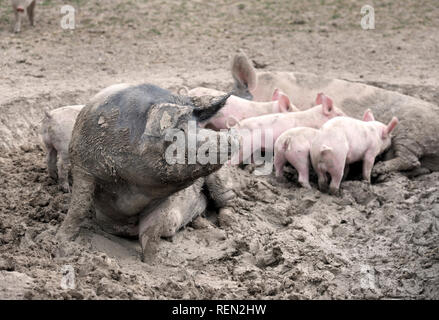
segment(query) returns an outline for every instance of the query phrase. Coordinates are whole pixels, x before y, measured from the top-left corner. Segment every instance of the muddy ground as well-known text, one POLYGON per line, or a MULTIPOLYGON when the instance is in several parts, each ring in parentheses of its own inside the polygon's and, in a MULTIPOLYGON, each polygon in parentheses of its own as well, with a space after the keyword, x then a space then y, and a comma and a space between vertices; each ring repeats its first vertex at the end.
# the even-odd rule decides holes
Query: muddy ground
POLYGON ((180 232, 172 241, 162 240, 155 261, 140 263, 138 242, 104 234, 91 220, 86 223, 75 249, 68 257, 60 258, 54 235, 68 208, 69 199, 48 176, 43 152, 38 139, 38 129, 43 109, 83 103, 101 88, 114 83, 148 81, 173 90, 182 85, 192 87, 201 85, 224 90, 232 86, 229 68, 231 57, 240 48, 266 70, 284 70, 318 73, 331 77, 363 82, 411 95, 437 104, 439 88, 439 6, 437 1, 368 1, 375 9, 376 30, 364 31, 360 26, 362 1, 229 1, 138 1, 106 0, 37 1, 35 29, 25 22, 20 35, 11 34, 13 15, 7 1, 0 1, 0 298, 50 299, 219 298, 319 299, 324 298, 439 299, 439 172, 410 179, 400 172, 370 186, 354 178, 342 184, 342 195, 338 197, 299 188, 291 172, 289 182, 279 184, 273 176, 255 177, 249 167, 234 170, 235 177, 243 186, 234 205, 235 213, 219 220, 214 209, 180 232), (76 30, 67 31, 60 28, 61 6, 67 2, 76 8, 76 30), (75 272, 75 289, 66 289, 61 285, 67 265, 75 272))

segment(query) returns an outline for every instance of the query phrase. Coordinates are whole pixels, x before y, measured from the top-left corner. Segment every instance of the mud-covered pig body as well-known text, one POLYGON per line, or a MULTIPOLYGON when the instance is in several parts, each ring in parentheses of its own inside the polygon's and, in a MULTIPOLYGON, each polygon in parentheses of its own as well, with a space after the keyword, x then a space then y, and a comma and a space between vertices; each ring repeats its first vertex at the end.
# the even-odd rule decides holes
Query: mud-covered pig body
MULTIPOLYGON (((230 139, 225 133, 199 128, 196 123, 210 118, 223 106, 229 95, 215 99, 208 97, 197 99, 173 95, 168 91, 153 85, 143 84, 117 87, 95 96, 79 114, 74 128, 70 145, 70 157, 72 165, 73 183, 72 200, 67 216, 58 232, 59 239, 71 239, 77 235, 80 222, 84 217, 89 208, 93 206, 97 218, 106 229, 116 234, 133 236, 137 233, 144 248, 150 239, 170 232, 160 212, 162 207, 170 197, 179 197, 183 193, 190 194, 198 199, 204 178, 221 168, 222 162, 201 163, 197 157, 194 163, 188 161, 190 152, 196 151, 207 146, 216 146, 206 150, 215 150, 213 155, 218 159, 225 153, 225 160, 231 150, 218 144, 225 142, 230 144, 230 139), (172 134, 183 137, 183 162, 169 162, 167 150, 173 143, 172 134), (190 127, 193 123, 196 135, 191 136, 190 127), (188 145, 193 138, 193 146, 188 145)), ((185 216, 176 220, 186 223, 203 209, 202 203, 197 210, 184 210, 185 216)))

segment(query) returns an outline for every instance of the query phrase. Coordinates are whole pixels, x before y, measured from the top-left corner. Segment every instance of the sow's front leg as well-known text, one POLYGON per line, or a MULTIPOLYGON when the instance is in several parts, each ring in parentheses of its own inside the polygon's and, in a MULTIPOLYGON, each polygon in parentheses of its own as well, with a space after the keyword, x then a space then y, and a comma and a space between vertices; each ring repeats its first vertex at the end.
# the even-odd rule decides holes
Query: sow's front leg
POLYGON ((72 170, 73 182, 73 190, 70 204, 68 212, 57 233, 57 239, 62 242, 65 241, 74 240, 79 233, 80 225, 88 213, 92 203, 92 199, 95 187, 95 183, 94 178, 78 167, 74 167, 72 170))
POLYGON ((419 159, 422 155, 422 149, 416 142, 408 140, 403 140, 401 141, 394 141, 393 145, 395 157, 389 160, 377 163, 373 168, 372 172, 372 176, 376 177, 380 175, 386 174, 391 172, 412 170, 418 168, 421 164, 419 159))
POLYGON ((209 192, 210 196, 214 202, 215 206, 219 211, 219 217, 220 224, 230 225, 234 220, 233 216, 234 212, 232 205, 237 196, 235 192, 238 186, 236 180, 232 176, 232 170, 237 170, 233 167, 228 166, 224 166, 216 172, 211 174, 205 178, 205 183, 209 192))
POLYGON ((144 262, 152 260, 157 248, 158 241, 160 237, 171 237, 175 235, 177 231, 185 226, 195 218, 204 212, 207 206, 207 201, 201 190, 204 180, 200 178, 192 185, 170 196, 152 210, 147 210, 140 215, 139 228, 139 238, 142 250, 142 261, 144 262))

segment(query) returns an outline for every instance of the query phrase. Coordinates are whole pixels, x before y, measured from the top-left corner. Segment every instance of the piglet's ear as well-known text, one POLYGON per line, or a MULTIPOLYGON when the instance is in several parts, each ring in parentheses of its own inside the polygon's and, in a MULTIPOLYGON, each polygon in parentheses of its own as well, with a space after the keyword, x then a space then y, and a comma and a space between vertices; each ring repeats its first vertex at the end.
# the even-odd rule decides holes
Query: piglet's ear
POLYGON ((325 115, 329 115, 333 110, 333 102, 330 98, 326 96, 322 93, 319 93, 316 99, 316 102, 320 102, 317 104, 321 104, 323 108, 323 112, 325 115))
POLYGON ((371 121, 375 121, 375 119, 371 110, 369 109, 367 109, 364 114, 363 117, 363 121, 367 122, 371 121))
POLYGON ((275 88, 272 95, 272 99, 270 100, 275 101, 279 100, 279 98, 280 90, 277 88, 275 88))
POLYGON ((279 92, 278 102, 280 111, 283 112, 288 112, 290 109, 290 104, 291 106, 290 100, 288 96, 282 92, 279 92))
POLYGON ((385 138, 389 136, 390 134, 394 129, 399 122, 397 118, 395 117, 393 117, 391 121, 389 123, 385 129, 383 129, 383 138, 385 138))
POLYGON ((318 93, 315 101, 315 105, 318 105, 322 104, 322 99, 323 93, 318 93))

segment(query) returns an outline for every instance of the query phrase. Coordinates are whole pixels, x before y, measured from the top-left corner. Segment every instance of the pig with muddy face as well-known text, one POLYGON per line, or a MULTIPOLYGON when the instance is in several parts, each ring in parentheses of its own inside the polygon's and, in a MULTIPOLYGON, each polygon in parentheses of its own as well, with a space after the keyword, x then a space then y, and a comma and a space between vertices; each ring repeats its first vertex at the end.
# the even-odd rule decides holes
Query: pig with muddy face
POLYGON ((312 164, 318 176, 319 188, 323 190, 326 186, 327 176, 328 172, 331 176, 330 193, 337 193, 344 174, 345 166, 358 161, 363 161, 363 178, 370 183, 371 177, 371 173, 376 157, 391 146, 391 133, 399 122, 395 116, 388 125, 382 123, 375 120, 371 112, 367 110, 364 117, 364 121, 347 117, 338 117, 327 122, 321 129, 316 137, 313 141, 310 152, 312 164))
POLYGON ((69 186, 68 175, 70 166, 69 155, 69 145, 74 124, 79 113, 85 105, 74 105, 72 106, 67 106, 55 109, 55 110, 45 112, 45 116, 42 121, 41 132, 41 137, 47 153, 47 165, 49 176, 58 181, 62 191, 69 192, 69 186))
POLYGON ((27 15, 29 19, 30 25, 33 26, 34 24, 34 9, 36 4, 36 0, 11 0, 11 4, 14 12, 15 18, 14 28, 14 32, 16 33, 20 32, 21 28, 21 24, 25 14, 27 13, 27 15))
MULTIPOLYGON (((156 238, 174 233, 182 226, 204 210, 206 202, 204 196, 200 191, 205 177, 216 172, 223 164, 219 161, 201 164, 197 157, 194 163, 186 161, 173 163, 167 158, 167 150, 172 144, 172 134, 183 135, 185 141, 194 140, 190 135, 191 121, 204 121, 215 115, 224 104, 229 95, 215 99, 204 97, 193 99, 173 95, 168 91, 152 85, 145 84, 115 88, 93 98, 80 113, 75 124, 70 145, 70 158, 72 166, 73 186, 71 202, 68 213, 57 234, 61 242, 74 238, 78 233, 80 224, 89 209, 93 206, 97 220, 104 229, 114 234, 139 237, 145 257, 150 251, 156 238)), ((188 160, 190 152, 200 150, 216 150, 215 158, 227 159, 230 151, 230 138, 226 133, 203 129, 195 126, 196 134, 193 147, 188 143, 183 145, 183 160, 188 160), (213 148, 205 148, 207 144, 213 148)))
POLYGON ((438 106, 412 97, 360 83, 356 83, 343 80, 325 78, 320 75, 294 72, 267 72, 257 73, 246 55, 242 53, 235 56, 232 66, 232 74, 235 80, 235 94, 246 96, 252 95, 254 101, 269 101, 273 88, 279 88, 289 96, 294 98, 295 105, 300 109, 310 109, 314 104, 314 97, 319 91, 331 96, 335 105, 339 107, 349 116, 360 119, 364 111, 370 108, 378 121, 388 123, 395 115, 398 119, 400 124, 393 133, 392 146, 385 155, 386 160, 376 164, 372 172, 373 176, 383 175, 395 171, 412 171, 413 175, 425 173, 432 171, 439 171, 439 132, 436 127, 439 122, 439 110, 438 106))

